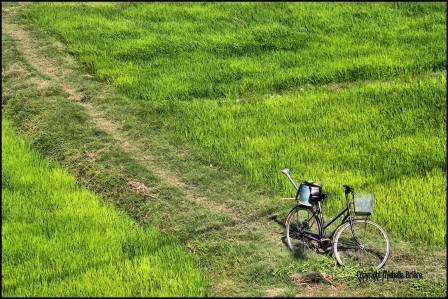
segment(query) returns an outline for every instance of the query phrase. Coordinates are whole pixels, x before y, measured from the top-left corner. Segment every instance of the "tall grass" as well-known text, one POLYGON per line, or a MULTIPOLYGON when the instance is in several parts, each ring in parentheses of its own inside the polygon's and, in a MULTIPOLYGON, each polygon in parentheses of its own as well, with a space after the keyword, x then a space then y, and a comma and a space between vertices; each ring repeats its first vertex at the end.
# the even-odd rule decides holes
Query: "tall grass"
POLYGON ((242 102, 228 101, 194 101, 181 103, 183 118, 174 117, 170 119, 179 131, 184 131, 185 137, 200 145, 207 153, 203 158, 244 173, 251 178, 274 189, 279 193, 294 194, 292 186, 280 171, 284 167, 290 167, 293 177, 299 181, 305 179, 319 181, 331 197, 324 203, 330 214, 343 209, 343 184, 350 184, 358 191, 372 191, 377 195, 373 217, 390 231, 409 239, 422 240, 431 244, 443 244, 446 232, 446 75, 440 77, 406 81, 373 82, 358 84, 347 89, 337 91, 329 87, 277 96, 257 101, 242 102))
POLYGON ((75 179, 55 163, 44 160, 30 149, 28 142, 15 135, 9 122, 2 118, 2 296, 145 296, 202 296, 206 294, 206 283, 196 258, 187 253, 173 240, 161 234, 157 229, 149 227, 145 228, 139 227, 133 221, 110 206, 103 204, 99 197, 76 184, 75 179))
POLYGON ((105 6, 95 3, 42 3, 30 5, 26 15, 48 31, 58 35, 67 45, 67 49, 79 58, 97 77, 110 83, 131 97, 152 100, 190 100, 196 98, 232 98, 292 90, 306 84, 322 84, 334 82, 349 82, 359 80, 393 78, 397 76, 411 76, 425 72, 446 68, 446 24, 446 7, 444 3, 313 3, 307 2, 225 3, 120 3, 105 6))
MULTIPOLYGON (((409 239, 444 245, 446 229, 446 4, 434 2, 322 3, 120 3, 104 6, 97 3, 40 3, 27 6, 26 16, 64 41, 68 49, 99 78, 115 86, 134 100, 146 101, 137 114, 142 122, 154 123, 159 122, 181 135, 207 159, 243 173, 250 179, 278 192, 292 192, 287 180, 279 173, 283 167, 290 167, 295 178, 320 181, 331 196, 338 198, 342 184, 351 184, 359 191, 366 189, 377 194, 373 218, 385 226, 389 233, 409 239)), ((333 214, 342 205, 342 201, 329 199, 326 203, 333 214)))

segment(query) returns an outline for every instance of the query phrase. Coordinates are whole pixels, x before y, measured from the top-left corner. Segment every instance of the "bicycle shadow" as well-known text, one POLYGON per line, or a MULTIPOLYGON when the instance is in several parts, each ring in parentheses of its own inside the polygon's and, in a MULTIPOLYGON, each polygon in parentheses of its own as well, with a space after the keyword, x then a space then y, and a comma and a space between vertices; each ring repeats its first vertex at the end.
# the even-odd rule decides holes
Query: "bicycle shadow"
MULTIPOLYGON (((286 230, 286 226, 285 222, 280 220, 277 214, 270 216, 269 219, 275 222, 280 225, 283 229, 284 230, 286 230)), ((299 259, 306 259, 307 257, 307 255, 303 252, 295 252, 293 253, 294 257, 295 257, 299 259)), ((319 254, 328 255, 332 253, 328 250, 320 251, 321 250, 316 250, 315 253, 319 254)), ((286 237, 285 233, 281 238, 281 240, 285 247, 289 250, 286 238, 286 237)))
MULTIPOLYGON (((280 225, 283 229, 284 230, 286 230, 286 226, 285 222, 280 220, 279 217, 279 215, 273 215, 268 218, 280 225)), ((284 233, 283 236, 282 235, 281 240, 285 247, 288 248, 288 245, 286 240, 286 236, 284 233)), ((294 256, 300 259, 304 259, 305 257, 306 256, 302 253, 294 253, 294 256)))
POLYGON ((286 227, 285 222, 283 222, 278 219, 278 215, 276 214, 273 215, 268 218, 276 222, 285 229, 286 229, 286 227))

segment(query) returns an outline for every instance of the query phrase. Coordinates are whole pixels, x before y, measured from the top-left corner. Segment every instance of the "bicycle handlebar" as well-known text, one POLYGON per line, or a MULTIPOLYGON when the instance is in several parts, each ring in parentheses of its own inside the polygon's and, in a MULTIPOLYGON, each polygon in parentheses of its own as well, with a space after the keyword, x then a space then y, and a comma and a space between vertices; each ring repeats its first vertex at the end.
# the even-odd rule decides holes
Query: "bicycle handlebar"
POLYGON ((343 186, 345 189, 345 193, 347 193, 347 194, 355 191, 354 190, 352 187, 351 187, 347 185, 343 185, 343 186))

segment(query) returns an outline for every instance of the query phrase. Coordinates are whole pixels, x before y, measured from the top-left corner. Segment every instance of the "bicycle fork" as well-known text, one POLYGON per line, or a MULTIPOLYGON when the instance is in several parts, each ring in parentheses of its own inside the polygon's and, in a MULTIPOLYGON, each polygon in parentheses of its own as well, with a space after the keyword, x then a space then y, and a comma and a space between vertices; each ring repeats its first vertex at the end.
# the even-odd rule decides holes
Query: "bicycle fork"
MULTIPOLYGON (((346 199, 347 207, 349 215, 349 221, 351 230, 353 237, 359 248, 359 249, 364 250, 364 246, 358 239, 355 233, 354 224, 352 213, 350 207, 350 203, 348 199, 348 194, 346 191, 346 199)), ((351 193, 353 197, 353 192, 351 192, 351 193)))

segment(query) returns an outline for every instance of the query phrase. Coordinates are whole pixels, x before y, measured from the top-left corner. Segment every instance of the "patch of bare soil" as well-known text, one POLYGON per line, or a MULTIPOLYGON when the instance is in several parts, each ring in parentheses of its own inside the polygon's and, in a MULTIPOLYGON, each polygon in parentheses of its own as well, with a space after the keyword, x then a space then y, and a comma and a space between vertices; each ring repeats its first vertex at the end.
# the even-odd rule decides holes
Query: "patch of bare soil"
POLYGON ((323 283, 331 285, 326 289, 332 293, 337 292, 346 287, 346 283, 334 283, 326 273, 322 272, 310 272, 312 273, 300 274, 292 274, 290 277, 291 284, 298 285, 305 287, 305 291, 301 293, 296 294, 295 297, 307 297, 312 293, 323 288, 323 283))
POLYGON ((129 181, 127 185, 130 190, 141 194, 146 198, 150 198, 154 197, 154 195, 151 191, 151 189, 147 187, 142 183, 135 181, 129 181))
POLYGON ((305 285, 305 286, 318 283, 325 282, 330 284, 333 285, 333 283, 329 278, 327 274, 323 272, 309 272, 311 273, 301 274, 294 274, 290 275, 290 279, 293 284, 298 285, 305 285))

